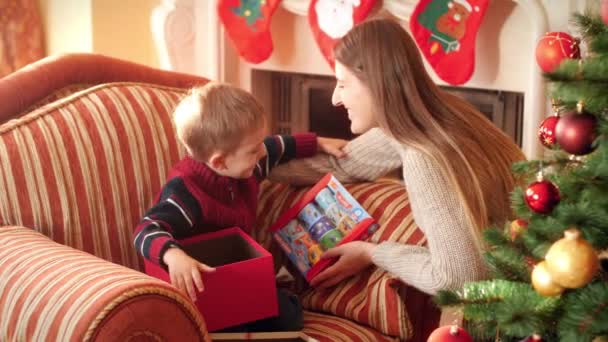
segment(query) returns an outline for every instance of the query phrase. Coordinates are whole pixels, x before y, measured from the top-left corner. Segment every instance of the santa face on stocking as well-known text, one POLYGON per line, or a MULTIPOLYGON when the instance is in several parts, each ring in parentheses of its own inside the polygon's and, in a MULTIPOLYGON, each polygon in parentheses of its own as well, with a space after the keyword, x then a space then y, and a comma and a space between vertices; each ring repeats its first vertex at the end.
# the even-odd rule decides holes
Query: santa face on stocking
POLYGON ((353 17, 354 7, 360 6, 360 0, 318 0, 314 7, 317 15, 319 28, 328 36, 334 39, 342 38, 354 25, 353 17))
POLYGON ((316 41, 323 55, 333 69, 334 66, 333 48, 339 39, 345 35, 356 25, 366 18, 376 3, 376 0, 310 0, 308 11, 308 21, 316 41))

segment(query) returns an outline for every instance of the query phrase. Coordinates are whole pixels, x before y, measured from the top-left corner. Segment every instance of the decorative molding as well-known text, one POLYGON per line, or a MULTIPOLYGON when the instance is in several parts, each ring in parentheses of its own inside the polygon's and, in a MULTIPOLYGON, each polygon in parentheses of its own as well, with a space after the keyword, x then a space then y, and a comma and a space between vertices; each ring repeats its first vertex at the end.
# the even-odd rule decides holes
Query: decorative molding
MULTIPOLYGON (((522 137, 522 149, 528 159, 537 159, 542 158, 543 148, 539 142, 537 137, 538 127, 547 114, 547 100, 545 96, 545 82, 539 69, 533 57, 537 40, 533 38, 531 46, 524 50, 529 52, 532 67, 530 71, 529 85, 524 97, 524 115, 522 137)), ((513 0, 518 4, 524 7, 531 23, 531 27, 530 34, 534 37, 540 37, 548 31, 548 23, 547 14, 545 9, 539 0, 513 0)))
POLYGON ((195 50, 195 42, 196 30, 193 0, 163 0, 152 12, 150 24, 161 68, 169 70, 184 71, 191 70, 196 56, 191 52, 195 50))

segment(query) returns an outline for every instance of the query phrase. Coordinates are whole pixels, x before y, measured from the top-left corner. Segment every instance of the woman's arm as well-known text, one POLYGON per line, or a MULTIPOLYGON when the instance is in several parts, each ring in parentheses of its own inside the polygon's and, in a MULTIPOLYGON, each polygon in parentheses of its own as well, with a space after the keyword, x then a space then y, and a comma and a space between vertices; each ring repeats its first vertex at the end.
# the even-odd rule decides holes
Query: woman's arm
POLYGON ((475 246, 474 237, 465 216, 464 209, 454 191, 449 189, 449 181, 444 178, 439 169, 429 158, 419 152, 408 150, 403 153, 403 164, 404 180, 408 193, 414 219, 425 234, 428 247, 406 245, 394 242, 383 242, 372 249, 372 261, 377 265, 397 276, 405 282, 425 292, 432 294, 441 289, 459 289, 465 282, 482 279, 486 273, 481 254, 475 246))
POLYGON ((292 160, 273 169, 269 176, 270 180, 298 185, 308 185, 316 183, 326 173, 331 172, 342 182, 346 183, 351 182, 369 180, 374 180, 401 166, 401 160, 390 139, 379 128, 374 128, 351 141, 345 147, 346 157, 338 159, 330 155, 320 154, 311 158, 292 160))

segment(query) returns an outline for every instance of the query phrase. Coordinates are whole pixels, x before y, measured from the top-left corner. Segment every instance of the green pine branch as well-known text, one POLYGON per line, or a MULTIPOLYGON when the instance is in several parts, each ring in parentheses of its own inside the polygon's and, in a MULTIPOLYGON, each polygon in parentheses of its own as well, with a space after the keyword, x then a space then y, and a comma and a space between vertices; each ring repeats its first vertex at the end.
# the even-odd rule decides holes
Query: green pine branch
POLYGON ((531 214, 530 210, 525 201, 525 190, 521 187, 516 187, 511 193, 510 197, 511 203, 511 207, 517 218, 528 219, 531 214))
POLYGON ((608 335, 608 283, 604 282, 595 282, 580 289, 567 293, 564 297, 564 308, 567 308, 559 321, 558 327, 559 335, 561 341, 592 341, 597 336, 608 335))
POLYGON ((597 54, 605 55, 608 54, 608 35, 604 34, 596 37, 589 43, 589 50, 594 52, 597 54))
POLYGON ((495 247, 493 251, 489 252, 484 255, 486 263, 489 267, 492 277, 492 278, 526 282, 530 282, 530 270, 527 266, 524 255, 518 250, 511 247, 506 246, 502 247, 495 247))
MULTIPOLYGON (((583 14, 579 13, 574 13, 571 19, 571 22, 576 29, 577 32, 582 36, 585 41, 591 41, 601 36, 602 37, 608 35, 608 28, 601 18, 597 13, 593 13, 589 11, 583 14)), ((597 52, 599 51, 593 50, 597 52)))
POLYGON ((523 338, 534 332, 547 336, 553 328, 552 324, 555 320, 555 315, 560 311, 560 302, 559 297, 544 297, 535 292, 529 284, 502 280, 492 280, 466 284, 460 292, 445 293, 441 291, 435 299, 439 305, 446 306, 441 300, 446 299, 453 305, 464 305, 463 312, 465 319, 476 323, 470 327, 472 335, 485 339, 492 338, 496 333, 497 326, 499 327, 500 335, 512 338, 523 338))
POLYGON ((593 82, 585 80, 581 80, 577 81, 558 81, 551 83, 550 90, 552 98, 557 98, 563 106, 570 108, 576 108, 577 103, 582 100, 584 102, 586 110, 592 113, 598 113, 608 107, 608 82, 593 82))
POLYGON ((558 81, 574 81, 585 80, 595 82, 608 82, 608 57, 601 58, 590 58, 582 61, 570 59, 564 60, 554 72, 544 74, 544 76, 547 80, 555 82, 558 81))
POLYGON ((484 230, 484 239, 488 245, 492 246, 490 250, 484 254, 484 258, 491 274, 493 278, 517 281, 530 282, 530 270, 526 261, 527 251, 522 244, 518 244, 511 240, 508 224, 503 230, 496 227, 484 230))
POLYGON ((553 241, 550 241, 545 237, 530 229, 522 234, 521 239, 524 244, 534 259, 543 259, 551 245, 553 241))

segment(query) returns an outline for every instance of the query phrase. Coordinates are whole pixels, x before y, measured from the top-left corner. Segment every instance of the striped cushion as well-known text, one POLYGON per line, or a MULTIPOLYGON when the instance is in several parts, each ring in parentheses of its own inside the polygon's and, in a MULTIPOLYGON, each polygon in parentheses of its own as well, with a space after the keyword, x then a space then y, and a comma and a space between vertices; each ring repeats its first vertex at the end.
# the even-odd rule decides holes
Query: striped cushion
MULTIPOLYGON (((371 326, 388 335, 407 339, 413 335, 412 327, 403 301, 399 294, 398 287, 401 283, 391 275, 377 268, 371 268, 342 282, 337 286, 327 289, 309 289, 302 294, 303 305, 306 309, 331 313, 371 326)), ((392 180, 380 180, 372 183, 346 184, 345 187, 380 224, 380 229, 368 240, 373 242, 388 241, 397 241, 408 244, 423 245, 426 241, 422 233, 414 223, 406 192, 402 184, 392 180)), ((258 227, 269 227, 278 217, 283 212, 297 201, 309 188, 295 189, 283 184, 265 182, 258 207, 258 227)), ((260 229, 254 233, 255 238, 275 254, 275 263, 281 265, 289 262, 273 241, 267 230, 260 229)))
POLYGON ((351 321, 349 320, 319 313, 304 311, 304 327, 303 332, 307 335, 316 339, 320 342, 351 341, 362 342, 374 341, 375 342, 386 342, 399 341, 399 338, 391 337, 381 334, 373 329, 351 321))
POLYGON ((111 263, 75 249, 56 243, 39 233, 24 227, 1 227, 0 232, 0 319, 0 341, 126 341, 139 335, 156 336, 163 340, 198 341, 207 339, 206 328, 201 316, 188 298, 166 283, 125 267, 111 263))
POLYGON ((23 117, 0 126, 0 225, 18 225, 33 228, 58 242, 125 266, 140 270, 139 259, 131 241, 133 228, 148 207, 164 182, 169 168, 181 158, 183 152, 178 146, 170 116, 173 109, 186 90, 132 83, 114 83, 94 87, 74 94, 37 110, 23 117))

